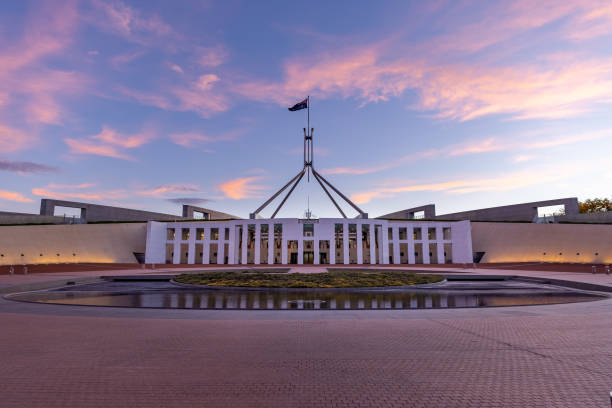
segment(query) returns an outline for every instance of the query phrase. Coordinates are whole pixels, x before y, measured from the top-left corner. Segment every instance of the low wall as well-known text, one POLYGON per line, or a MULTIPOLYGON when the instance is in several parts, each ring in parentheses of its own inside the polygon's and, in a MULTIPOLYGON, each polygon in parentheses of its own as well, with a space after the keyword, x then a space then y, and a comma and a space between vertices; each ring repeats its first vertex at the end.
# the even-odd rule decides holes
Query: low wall
POLYGON ((471 222, 473 252, 486 252, 481 262, 562 262, 585 263, 612 263, 612 225, 582 224, 551 224, 517 223, 471 222))
POLYGON ((128 224, 90 224, 56 225, 6 226, 0 226, 0 265, 88 262, 105 263, 133 263, 137 262, 133 252, 145 253, 146 223, 130 223, 128 224))

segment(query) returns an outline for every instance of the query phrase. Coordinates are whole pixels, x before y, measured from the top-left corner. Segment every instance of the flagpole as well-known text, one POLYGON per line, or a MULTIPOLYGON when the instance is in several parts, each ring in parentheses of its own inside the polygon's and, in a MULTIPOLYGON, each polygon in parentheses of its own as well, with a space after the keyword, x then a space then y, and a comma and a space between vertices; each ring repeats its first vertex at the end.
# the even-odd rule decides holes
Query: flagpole
MULTIPOLYGON (((307 97, 307 134, 311 137, 311 132, 309 123, 310 115, 310 105, 309 94, 307 97)), ((310 170, 310 166, 309 166, 307 178, 308 183, 309 182, 310 170)), ((309 161, 312 161, 312 158, 310 157, 310 153, 309 151, 308 157, 309 161)), ((312 139, 310 138, 310 144, 312 144, 312 139)))

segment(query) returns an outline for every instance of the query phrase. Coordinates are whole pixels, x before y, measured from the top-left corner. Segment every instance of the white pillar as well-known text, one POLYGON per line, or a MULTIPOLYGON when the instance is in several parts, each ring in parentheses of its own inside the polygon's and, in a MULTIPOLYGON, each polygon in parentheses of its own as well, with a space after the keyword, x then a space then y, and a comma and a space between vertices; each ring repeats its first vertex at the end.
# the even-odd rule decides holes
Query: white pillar
POLYGON ((428 227, 429 226, 425 225, 422 228, 422 233, 423 259, 423 263, 426 264, 430 264, 429 247, 429 243, 430 243, 428 235, 428 227))
POLYGON ((173 249, 173 264, 180 264, 180 257, 182 232, 180 228, 175 228, 174 244, 173 249))
POLYGON ((329 242, 330 242, 329 258, 329 262, 330 266, 335 264, 336 254, 337 248, 336 250, 335 230, 335 224, 332 230, 332 236, 329 242))
POLYGON ((319 264, 320 254, 320 245, 319 241, 316 237, 316 234, 315 236, 312 242, 313 242, 313 252, 314 250, 313 259, 313 264, 317 265, 319 264))
POLYGON ((359 264, 363 264, 363 242, 362 235, 363 225, 361 224, 356 224, 357 232, 356 231, 357 237, 356 236, 357 254, 357 263, 359 264))
POLYGON ((381 229, 382 255, 381 263, 384 264, 389 264, 389 249, 388 230, 388 226, 384 223, 381 229))
POLYGON ((224 228, 220 228, 219 238, 218 243, 218 251, 217 262, 218 264, 222 264, 224 263, 225 251, 225 237, 224 228))
POLYGON ((269 224, 268 231, 268 264, 273 264, 274 262, 274 253, 275 249, 274 244, 275 246, 274 237, 274 224, 269 224))
POLYGON ((376 228, 375 224, 370 224, 370 263, 372 264, 376 264, 376 251, 375 232, 375 228, 376 228))
POLYGON ((398 226, 394 226, 393 228, 392 226, 392 232, 393 254, 393 263, 395 264, 399 264, 401 263, 400 254, 399 235, 399 231, 398 226))
POLYGON ((438 264, 443 264, 444 262, 444 244, 442 232, 443 232, 442 227, 436 227, 436 234, 437 252, 438 264))
POLYGON ((299 236, 298 239, 298 264, 301 265, 303 264, 303 254, 304 242, 304 238, 301 236, 299 236))
POLYGON ((415 264, 416 262, 415 256, 414 254, 415 250, 414 233, 414 229, 411 225, 407 227, 408 249, 408 263, 411 264, 415 264))
POLYGON ((255 223, 255 243, 254 264, 260 264, 261 254, 260 255, 261 249, 261 241, 260 237, 261 231, 261 224, 257 223, 256 225, 255 223))
POLYGON ((210 262, 210 248, 211 228, 207 226, 204 230, 203 245, 203 258, 202 260, 203 264, 209 264, 210 262))
POLYGON ((285 237, 286 235, 283 231, 283 236, 281 244, 281 263, 285 265, 288 264, 287 258, 288 256, 287 251, 287 240, 285 237))
POLYGON ((188 264, 194 264, 195 262, 195 228, 189 228, 188 252, 188 264))
POLYGON ((343 227, 343 263, 345 264, 349 264, 349 253, 348 228, 348 224, 344 222, 343 227))
POLYGON ((248 239, 248 224, 243 224, 242 235, 242 246, 241 263, 243 264, 247 264, 248 242, 247 237, 248 239))
POLYGON ((228 249, 228 264, 235 264, 235 243, 236 239, 235 234, 235 225, 231 225, 230 227, 228 249))

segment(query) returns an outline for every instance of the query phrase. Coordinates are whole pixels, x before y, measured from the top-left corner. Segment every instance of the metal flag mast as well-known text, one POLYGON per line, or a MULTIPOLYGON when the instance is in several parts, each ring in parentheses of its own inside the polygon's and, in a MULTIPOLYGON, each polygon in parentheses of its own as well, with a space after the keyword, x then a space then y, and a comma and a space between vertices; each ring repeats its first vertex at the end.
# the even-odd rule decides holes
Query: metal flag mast
POLYGON ((304 158, 303 169, 250 215, 250 219, 255 219, 261 211, 288 188, 291 187, 278 206, 275 210, 270 218, 274 218, 302 179, 305 173, 307 173, 307 180, 310 181, 310 175, 311 171, 315 180, 319 183, 323 190, 340 213, 343 218, 348 218, 326 187, 326 185, 354 209, 359 213, 359 218, 368 218, 368 214, 364 212, 355 204, 335 187, 319 173, 315 169, 313 165, 313 136, 314 128, 310 128, 310 97, 308 96, 306 100, 307 116, 307 128, 304 128, 304 158))

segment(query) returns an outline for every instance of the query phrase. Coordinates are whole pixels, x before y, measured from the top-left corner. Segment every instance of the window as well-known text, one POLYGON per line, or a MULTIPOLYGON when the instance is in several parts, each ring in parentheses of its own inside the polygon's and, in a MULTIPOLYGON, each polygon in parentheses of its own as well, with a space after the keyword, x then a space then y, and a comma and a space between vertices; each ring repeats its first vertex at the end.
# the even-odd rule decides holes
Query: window
POLYGON ((182 228, 182 240, 189 240, 190 233, 190 229, 186 228, 182 228))
POLYGON ((303 236, 307 237, 311 237, 314 236, 314 224, 303 224, 303 236))
POLYGON ((422 228, 414 228, 413 232, 414 238, 414 240, 422 240, 422 228))
POLYGON ((219 238, 219 229, 217 228, 212 228, 211 231, 211 240, 218 240, 219 238))
POLYGON ((428 239, 431 240, 436 240, 436 228, 428 228, 428 239))
POLYGON ((197 228, 196 231, 196 240, 203 240, 204 238, 204 228, 197 228))
POLYGON ((451 240, 451 229, 450 227, 446 227, 444 228, 443 229, 443 239, 446 240, 451 240))
POLYGON ((406 240, 407 238, 407 228, 403 227, 405 228, 399 228, 399 239, 402 240, 406 240))
POLYGON ((225 228, 224 237, 225 240, 229 240, 230 230, 229 228, 225 228))
POLYGON ((174 240, 175 238, 175 229, 173 228, 167 228, 167 240, 174 240))

